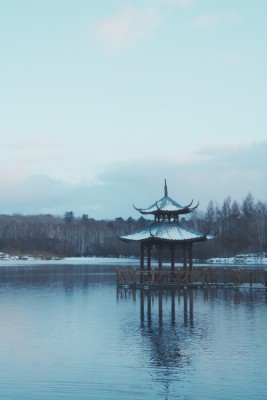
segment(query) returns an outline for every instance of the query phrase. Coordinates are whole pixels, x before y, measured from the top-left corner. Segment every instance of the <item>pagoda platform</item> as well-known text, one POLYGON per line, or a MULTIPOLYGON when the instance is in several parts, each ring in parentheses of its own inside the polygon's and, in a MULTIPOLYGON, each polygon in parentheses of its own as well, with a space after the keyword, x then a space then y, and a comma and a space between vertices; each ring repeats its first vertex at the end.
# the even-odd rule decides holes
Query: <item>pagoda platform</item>
POLYGON ((267 269, 240 269, 213 267, 197 267, 190 271, 185 271, 182 269, 175 269, 175 271, 167 270, 160 270, 142 271, 138 269, 117 269, 116 274, 117 287, 121 287, 125 286, 137 288, 173 287, 178 288, 192 287, 197 288, 209 287, 246 288, 263 289, 267 290, 267 269))

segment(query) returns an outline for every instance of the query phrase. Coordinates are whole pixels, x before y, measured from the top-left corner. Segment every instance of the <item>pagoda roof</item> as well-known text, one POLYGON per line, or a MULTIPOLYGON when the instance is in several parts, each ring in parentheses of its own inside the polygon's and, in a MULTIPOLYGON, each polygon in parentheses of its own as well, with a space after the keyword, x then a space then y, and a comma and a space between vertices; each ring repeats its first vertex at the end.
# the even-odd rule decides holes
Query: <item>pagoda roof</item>
POLYGON ((156 214, 164 212, 165 213, 170 213, 185 214, 190 213, 195 209, 198 207, 198 203, 195 207, 189 207, 192 205, 193 201, 189 204, 185 206, 182 206, 168 196, 164 196, 159 200, 157 201, 147 208, 141 209, 143 208, 136 208, 134 205, 134 208, 138 210, 141 214, 156 214))
POLYGON ((189 241, 193 242, 198 241, 204 241, 208 239, 206 235, 195 230, 178 221, 168 222, 164 221, 158 222, 154 222, 146 227, 132 234, 121 236, 120 237, 121 240, 131 242, 137 242, 151 240, 156 240, 174 242, 182 242, 189 241))
POLYGON ((147 208, 139 208, 133 207, 137 210, 142 214, 159 214, 163 213, 168 214, 185 214, 190 213, 195 210, 198 206, 199 204, 195 205, 197 206, 191 207, 192 203, 193 205, 193 201, 192 199, 191 203, 185 206, 182 206, 168 196, 168 193, 166 181, 165 179, 164 193, 164 197, 157 201, 147 208))

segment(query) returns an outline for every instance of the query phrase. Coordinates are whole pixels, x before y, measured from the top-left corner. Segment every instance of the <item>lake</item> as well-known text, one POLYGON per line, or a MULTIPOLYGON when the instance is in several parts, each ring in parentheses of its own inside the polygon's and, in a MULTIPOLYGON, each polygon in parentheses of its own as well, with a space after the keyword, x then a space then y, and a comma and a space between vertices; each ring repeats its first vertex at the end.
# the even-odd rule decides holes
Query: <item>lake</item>
POLYGON ((172 291, 134 291, 127 289, 116 290, 115 265, 100 265, 20 266, 0 267, 0 398, 5 400, 112 399, 194 400, 199 399, 225 400, 240 399, 265 399, 267 376, 267 293, 263 290, 248 290, 238 291, 231 289, 204 289, 172 291))

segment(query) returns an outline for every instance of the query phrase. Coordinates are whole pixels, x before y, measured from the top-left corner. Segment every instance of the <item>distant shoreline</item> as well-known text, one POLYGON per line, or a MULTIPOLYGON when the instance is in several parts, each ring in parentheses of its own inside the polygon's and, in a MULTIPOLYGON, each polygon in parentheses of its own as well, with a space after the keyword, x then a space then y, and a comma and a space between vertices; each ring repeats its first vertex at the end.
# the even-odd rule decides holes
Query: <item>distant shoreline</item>
MULTIPOLYGON (((8 267, 12 268, 21 267, 38 267, 45 266, 49 267, 56 266, 54 267, 67 266, 96 266, 103 267, 114 266, 114 271, 116 266, 120 268, 139 268, 140 262, 139 258, 107 257, 77 257, 55 258, 45 259, 34 257, 18 257, 12 256, 8 258, 0 258, 0 268, 8 267)), ((198 262, 193 263, 195 268, 223 268, 221 267, 232 269, 232 268, 241 269, 267 269, 267 263, 238 263, 232 262, 228 259, 224 259, 216 258, 216 262, 209 262, 207 261, 202 263, 198 262)), ((158 264, 157 260, 152 260, 152 268, 157 269, 158 264)), ((177 262, 174 268, 183 269, 183 264, 177 262)), ((163 262, 163 269, 171 267, 169 262, 163 262)))
POLYGON ((139 265, 139 258, 105 257, 93 257, 95 256, 87 257, 68 257, 62 258, 54 257, 48 258, 28 256, 13 256, 7 255, 3 256, 0 252, 0 266, 4 266, 13 265, 17 266, 30 265, 86 265, 84 264, 93 265, 116 264, 120 265, 123 264, 134 264, 139 265))

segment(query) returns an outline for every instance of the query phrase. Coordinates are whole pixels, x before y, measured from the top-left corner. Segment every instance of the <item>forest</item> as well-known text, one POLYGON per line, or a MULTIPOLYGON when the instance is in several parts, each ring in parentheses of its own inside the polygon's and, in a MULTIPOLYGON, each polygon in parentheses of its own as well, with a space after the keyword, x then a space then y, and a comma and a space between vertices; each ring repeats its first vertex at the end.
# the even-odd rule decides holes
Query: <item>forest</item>
MULTIPOLYGON (((0 215, 0 252, 12 255, 30 255, 43 258, 80 256, 115 257, 124 256, 139 256, 139 245, 132 243, 124 243, 117 237, 140 229, 152 221, 141 217, 136 220, 130 217, 126 219, 119 217, 113 220, 96 220, 85 214, 77 218, 72 211, 66 211, 62 216, 44 215, 0 215)), ((195 244, 194 257, 200 260, 205 260, 212 257, 227 257, 242 253, 261 253, 267 251, 266 237, 267 233, 267 202, 255 201, 252 194, 248 193, 241 203, 228 197, 219 205, 211 199, 205 211, 196 210, 188 216, 185 222, 188 226, 205 233, 214 234, 214 239, 201 243, 195 244)))

